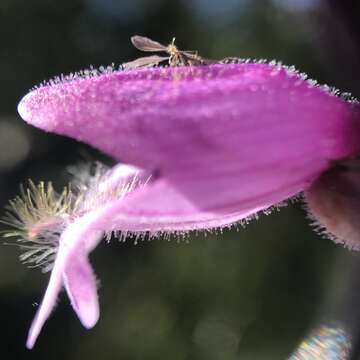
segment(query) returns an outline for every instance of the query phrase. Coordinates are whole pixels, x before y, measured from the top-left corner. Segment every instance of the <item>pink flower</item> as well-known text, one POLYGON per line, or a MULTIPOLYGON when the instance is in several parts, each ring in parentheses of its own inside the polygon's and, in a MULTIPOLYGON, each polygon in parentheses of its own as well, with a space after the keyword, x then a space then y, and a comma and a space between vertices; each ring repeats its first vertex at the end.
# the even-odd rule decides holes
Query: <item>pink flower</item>
POLYGON ((219 64, 203 66, 185 66, 85 74, 52 82, 34 90, 24 97, 17 108, 25 121, 44 130, 71 137, 94 146, 126 165, 119 165, 101 176, 81 193, 80 199, 69 214, 60 217, 61 234, 48 288, 30 330, 27 346, 31 349, 43 325, 53 308, 60 289, 65 286, 73 307, 84 326, 90 329, 98 321, 99 311, 95 277, 87 257, 104 235, 113 232, 154 235, 229 226, 297 194, 307 188, 336 161, 359 154, 360 107, 356 102, 343 99, 327 88, 318 86, 290 68, 276 64, 247 63, 219 64))

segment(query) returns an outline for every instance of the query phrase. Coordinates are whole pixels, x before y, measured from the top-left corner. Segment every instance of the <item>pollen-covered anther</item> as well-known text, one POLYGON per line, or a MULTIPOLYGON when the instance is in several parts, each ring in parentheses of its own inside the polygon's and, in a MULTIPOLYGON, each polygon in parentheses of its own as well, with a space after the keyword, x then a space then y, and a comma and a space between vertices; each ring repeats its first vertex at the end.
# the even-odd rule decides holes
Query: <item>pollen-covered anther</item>
POLYGON ((360 202, 360 159, 354 158, 341 161, 337 161, 331 168, 314 181, 312 185, 305 193, 305 197, 310 216, 314 221, 314 225, 319 231, 337 243, 343 243, 348 249, 360 250, 360 224, 359 220, 360 202))
POLYGON ((51 183, 40 182, 36 185, 29 179, 29 186, 26 190, 22 185, 20 195, 9 203, 6 216, 0 221, 9 226, 9 229, 4 231, 3 236, 6 238, 12 238, 16 239, 16 243, 24 252, 20 257, 21 261, 32 266, 42 266, 44 271, 51 269, 53 257, 55 256, 58 246, 59 236, 73 210, 73 196, 69 188, 65 187, 60 194, 55 192, 51 183))

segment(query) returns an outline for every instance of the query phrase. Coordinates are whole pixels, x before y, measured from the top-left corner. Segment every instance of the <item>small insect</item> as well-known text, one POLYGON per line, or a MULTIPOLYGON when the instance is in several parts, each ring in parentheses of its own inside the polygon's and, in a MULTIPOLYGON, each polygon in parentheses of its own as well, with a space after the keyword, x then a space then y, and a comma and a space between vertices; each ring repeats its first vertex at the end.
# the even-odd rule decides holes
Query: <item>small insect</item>
POLYGON ((132 44, 138 49, 145 52, 163 52, 168 54, 168 56, 161 56, 155 55, 139 58, 133 61, 123 64, 124 69, 132 69, 142 67, 147 67, 154 66, 162 62, 167 60, 170 66, 189 65, 201 65, 215 63, 215 61, 210 60, 200 57, 196 51, 183 51, 178 49, 175 45, 175 38, 173 38, 171 43, 167 46, 142 36, 135 35, 131 37, 132 44))

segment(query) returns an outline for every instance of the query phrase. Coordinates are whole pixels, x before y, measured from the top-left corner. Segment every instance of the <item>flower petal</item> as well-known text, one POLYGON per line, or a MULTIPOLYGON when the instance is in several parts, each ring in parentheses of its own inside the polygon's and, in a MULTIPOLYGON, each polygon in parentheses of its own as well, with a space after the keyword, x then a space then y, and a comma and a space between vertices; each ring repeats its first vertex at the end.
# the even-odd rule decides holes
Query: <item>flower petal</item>
MULTIPOLYGON (((73 268, 69 262, 71 259, 75 259, 78 255, 83 256, 87 255, 98 243, 102 239, 102 231, 89 231, 88 223, 93 223, 92 214, 81 218, 69 225, 61 235, 59 249, 45 294, 30 329, 26 345, 30 349, 33 347, 40 332, 45 322, 48 318, 56 303, 57 298, 63 284, 63 273, 70 265, 70 274, 72 274, 73 268)), ((84 307, 80 307, 84 304, 84 298, 79 299, 79 293, 70 292, 72 298, 79 302, 79 312, 77 312, 84 326, 93 324, 97 321, 96 314, 96 306, 93 291, 86 306, 91 309, 91 313, 87 319, 83 313, 84 307)), ((87 291, 89 295, 93 284, 88 284, 87 291)), ((75 268, 79 265, 76 263, 75 268)), ((84 263, 83 266, 82 270, 84 270, 84 263)))
POLYGON ((271 166, 264 169, 249 169, 245 173, 217 174, 205 180, 193 173, 186 177, 176 174, 165 178, 161 177, 134 191, 125 198, 110 202, 96 209, 93 216, 94 222, 89 225, 92 230, 113 231, 119 230, 133 232, 140 232, 149 231, 153 233, 183 231, 221 227, 231 224, 269 207, 301 191, 314 176, 308 169, 312 167, 309 161, 308 166, 303 169, 296 166, 279 168, 274 172, 271 166), (299 171, 297 177, 292 174, 295 170, 299 171))
POLYGON ((194 168, 207 162, 202 170, 216 166, 234 170, 245 164, 258 164, 263 157, 278 157, 285 152, 290 154, 292 159, 299 161, 310 156, 324 161, 346 157, 359 151, 359 106, 348 102, 314 85, 292 70, 275 64, 244 63, 240 64, 219 64, 207 66, 144 69, 133 71, 121 71, 85 79, 79 79, 45 86, 33 91, 23 98, 18 107, 20 115, 28 122, 45 130, 69 136, 90 144, 126 163, 130 163, 145 169, 158 169, 172 172, 174 168, 194 168))
MULTIPOLYGON (((59 292, 64 284, 73 307, 83 325, 88 328, 94 327, 99 317, 99 307, 97 294, 96 279, 91 267, 88 261, 87 256, 94 248, 102 238, 103 232, 90 230, 88 223, 92 224, 94 220, 93 216, 97 214, 93 212, 77 219, 66 228, 62 234, 59 243, 59 248, 46 292, 31 326, 26 345, 30 349, 33 347, 42 327, 49 316, 56 303, 59 292)), ((136 167, 120 164, 109 170, 103 182, 90 192, 95 192, 92 196, 96 198, 101 194, 101 199, 91 200, 103 202, 104 194, 113 193, 115 188, 124 185, 128 193, 138 185, 134 183, 134 179, 138 179, 139 183, 148 179, 149 175, 136 167)))
POLYGON ((84 327, 91 328, 96 324, 99 318, 99 307, 96 282, 96 278, 89 262, 86 254, 75 253, 67 259, 67 264, 63 274, 64 285, 73 307, 84 327))
POLYGON ((29 330, 26 346, 28 349, 32 349, 43 326, 46 320, 47 320, 56 304, 57 298, 60 291, 62 287, 62 275, 63 263, 62 259, 63 257, 62 253, 58 253, 57 258, 54 265, 46 291, 39 308, 29 330))
MULTIPOLYGON (((193 67, 159 68, 120 72, 48 85, 33 91, 23 98, 18 108, 20 115, 28 122, 45 130, 69 136, 92 145, 122 161, 156 173, 157 177, 145 186, 140 186, 125 196, 101 202, 97 207, 88 206, 89 212, 69 225, 61 237, 60 248, 45 296, 30 330, 27 346, 32 347, 44 323, 50 314, 64 280, 72 305, 85 326, 90 327, 96 323, 99 314, 95 278, 87 258, 88 253, 97 245, 104 231, 120 230, 138 232, 182 231, 222 226, 235 222, 285 199, 304 189, 329 166, 329 162, 359 153, 359 104, 347 102, 314 85, 292 70, 273 64, 246 63, 229 65, 222 64, 193 67)), ((118 181, 115 176, 110 188, 118 181)))

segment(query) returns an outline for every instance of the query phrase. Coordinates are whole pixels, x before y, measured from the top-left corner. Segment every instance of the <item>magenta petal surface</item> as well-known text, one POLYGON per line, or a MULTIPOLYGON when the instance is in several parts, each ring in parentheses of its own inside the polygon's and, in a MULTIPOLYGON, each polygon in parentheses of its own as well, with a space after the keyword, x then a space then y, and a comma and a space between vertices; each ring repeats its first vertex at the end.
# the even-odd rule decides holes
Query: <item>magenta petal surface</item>
POLYGON ((56 304, 57 299, 62 287, 62 281, 63 259, 63 253, 59 252, 51 274, 49 282, 46 291, 39 308, 38 309, 35 317, 31 325, 26 342, 26 347, 31 350, 35 344, 35 343, 46 320, 47 320, 56 304))
POLYGON ((240 64, 148 69, 118 72, 46 86, 29 93, 19 104, 19 112, 26 121, 45 130, 66 135, 90 144, 122 161, 157 173, 160 179, 145 190, 133 193, 135 200, 119 201, 112 211, 118 223, 135 230, 140 223, 149 229, 164 228, 172 230, 200 228, 225 225, 287 198, 306 188, 312 180, 328 167, 330 161, 359 153, 359 104, 348 102, 314 85, 295 72, 277 65, 253 63, 240 64))
POLYGON ((359 123, 353 119, 359 115, 358 105, 348 103, 303 79, 300 75, 277 65, 253 63, 239 64, 220 64, 208 66, 146 69, 133 71, 121 71, 86 79, 81 79, 45 86, 30 92, 19 104, 19 112, 25 121, 44 130, 66 135, 90 144, 124 162, 148 169, 174 170, 178 168, 204 166, 203 170, 214 166, 225 170, 246 168, 250 163, 261 165, 265 158, 267 163, 281 159, 281 153, 289 153, 288 160, 314 159, 314 166, 323 167, 324 162, 343 157, 358 151, 359 123))
POLYGON ((29 331, 26 345, 30 350, 34 345, 44 324, 50 315, 56 303, 59 294, 64 284, 64 273, 69 267, 69 271, 65 276, 65 278, 72 280, 79 285, 80 280, 88 281, 88 284, 82 284, 78 293, 72 287, 73 283, 68 283, 68 292, 74 308, 85 327, 94 326, 98 318, 97 309, 97 300, 95 278, 92 274, 92 269, 86 268, 87 264, 84 258, 98 243, 102 238, 102 232, 98 231, 89 231, 89 226, 94 220, 91 213, 70 224, 62 234, 60 240, 59 248, 51 274, 50 279, 43 298, 29 331), (77 278, 71 277, 76 270, 82 271, 82 274, 77 274, 77 278), (83 313, 87 309, 91 311, 88 315, 83 313), (72 265, 71 260, 76 262, 72 265), (85 300, 85 296, 90 296, 86 299, 85 300))
POLYGON ((303 172, 296 180, 294 176, 291 183, 286 176, 282 180, 275 176, 276 186, 270 183, 273 179, 261 177, 259 172, 254 174, 253 183, 249 182, 240 190, 235 187, 237 181, 241 181, 241 177, 237 178, 231 185, 224 177, 216 177, 204 184, 200 180, 184 179, 162 178, 152 182, 122 199, 110 202, 101 208, 94 211, 94 222, 89 224, 92 229, 107 231, 118 230, 134 232, 150 231, 150 233, 183 231, 221 227, 234 223, 270 206, 300 191, 304 185, 303 172))
POLYGON ((86 255, 76 253, 67 260, 67 264, 63 274, 64 285, 71 302, 72 306, 84 327, 91 328, 96 324, 99 318, 99 305, 97 292, 96 279, 95 275, 89 262, 86 255))
POLYGON ((118 72, 43 86, 27 94, 19 104, 18 111, 25 121, 44 130, 68 136, 92 145, 130 166, 116 167, 104 183, 94 186, 83 199, 83 206, 78 209, 80 216, 71 222, 61 236, 59 250, 45 295, 30 330, 27 346, 32 348, 43 325, 55 305, 59 292, 64 284, 73 306, 83 325, 89 328, 95 325, 99 315, 96 280, 87 256, 100 240, 104 231, 142 232, 147 231, 151 233, 182 231, 226 226, 290 197, 308 187, 329 165, 332 161, 359 154, 360 109, 357 103, 348 102, 313 84, 291 70, 274 64, 244 63, 238 64, 148 69, 118 72), (128 180, 130 184, 124 192, 117 192, 128 180))

